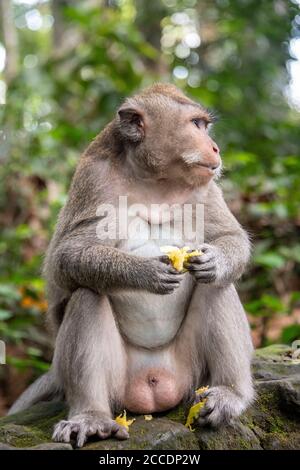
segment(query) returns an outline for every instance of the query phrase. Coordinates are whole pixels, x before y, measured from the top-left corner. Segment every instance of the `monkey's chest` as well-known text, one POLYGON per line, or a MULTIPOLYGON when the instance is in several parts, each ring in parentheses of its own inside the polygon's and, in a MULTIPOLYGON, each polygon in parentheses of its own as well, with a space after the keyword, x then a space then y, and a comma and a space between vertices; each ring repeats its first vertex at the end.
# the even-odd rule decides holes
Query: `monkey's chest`
MULTIPOLYGON (((163 346, 172 341, 175 337, 184 319, 190 299, 194 285, 193 278, 186 273, 180 285, 172 294, 164 295, 159 295, 153 294, 145 290, 121 290, 113 294, 110 298, 116 320, 121 333, 131 344, 148 348, 154 348, 163 346)), ((160 246, 169 245, 183 246, 185 244, 180 237, 176 237, 166 239, 162 236, 156 239, 148 239, 144 232, 144 235, 121 242, 118 248, 136 255, 148 257, 154 257, 162 255, 160 246)))

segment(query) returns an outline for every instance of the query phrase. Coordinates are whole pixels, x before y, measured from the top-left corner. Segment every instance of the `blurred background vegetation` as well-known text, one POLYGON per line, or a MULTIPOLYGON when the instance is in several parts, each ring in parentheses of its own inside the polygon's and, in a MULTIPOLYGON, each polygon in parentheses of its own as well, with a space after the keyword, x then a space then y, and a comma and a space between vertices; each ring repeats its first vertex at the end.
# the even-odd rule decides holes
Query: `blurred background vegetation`
POLYGON ((7 344, 7 366, 0 366, 0 415, 35 376, 47 369, 51 356, 51 348, 43 326, 46 303, 40 272, 42 260, 59 211, 65 200, 70 180, 80 153, 111 118, 124 97, 155 81, 171 81, 218 114, 220 118, 214 133, 223 155, 225 173, 222 184, 231 209, 251 234, 254 247, 252 265, 238 287, 251 323, 255 346, 278 342, 288 343, 300 337, 300 216, 299 212, 300 192, 299 124, 300 120, 300 1, 282 0, 136 0, 1 0, 0 59, 0 336, 7 344))

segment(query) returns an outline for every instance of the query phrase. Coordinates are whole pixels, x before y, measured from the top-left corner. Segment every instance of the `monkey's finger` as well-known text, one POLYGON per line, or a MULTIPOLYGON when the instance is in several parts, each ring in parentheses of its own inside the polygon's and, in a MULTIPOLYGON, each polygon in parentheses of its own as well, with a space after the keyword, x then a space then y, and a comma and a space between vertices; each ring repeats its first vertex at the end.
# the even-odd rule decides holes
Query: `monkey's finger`
POLYGON ((198 281, 202 283, 208 283, 212 282, 216 279, 216 275, 212 272, 195 271, 195 276, 197 280, 198 281))
POLYGON ((112 433, 108 426, 106 426, 98 425, 96 430, 96 434, 101 438, 99 439, 105 439, 109 437, 112 433))
POLYGON ((199 279, 211 279, 216 277, 215 272, 214 270, 206 271, 205 271, 198 270, 194 272, 196 277, 199 279))
POLYGON ((166 277, 166 278, 174 281, 180 283, 184 278, 184 273, 180 273, 176 272, 177 273, 171 272, 169 272, 166 277))
POLYGON ((197 249, 203 253, 205 253, 210 250, 211 250, 211 245, 207 244, 203 244, 201 245, 200 245, 197 249))
POLYGON ((214 253, 210 252, 208 252, 204 254, 203 255, 190 257, 187 263, 194 264, 204 264, 213 259, 214 257, 214 253))
POLYGON ((186 265, 186 266, 189 271, 202 272, 211 272, 216 270, 216 267, 215 262, 211 262, 203 265, 196 264, 186 265))
POLYGON ((201 401, 206 398, 210 395, 212 395, 211 389, 207 389, 209 390, 206 390, 202 392, 199 394, 197 394, 197 399, 198 397, 199 401, 201 401))
POLYGON ((216 265, 215 260, 212 260, 204 264, 193 263, 185 262, 184 264, 184 268, 191 272, 194 271, 209 271, 214 270, 216 269, 216 265))
POLYGON ((163 267, 163 272, 167 274, 170 274, 178 276, 176 277, 182 276, 183 273, 174 268, 172 265, 167 265, 163 267))
POLYGON ((205 425, 208 425, 213 428, 219 427, 221 423, 224 422, 224 413, 220 413, 220 409, 216 408, 214 408, 211 413, 210 413, 203 418, 199 418, 205 420, 205 425))
POLYGON ((203 270, 197 269, 199 270, 194 270, 194 272, 195 276, 200 278, 211 277, 215 276, 215 269, 203 270))
POLYGON ((172 289, 178 288, 180 285, 180 283, 178 282, 167 281, 163 281, 162 283, 164 286, 169 288, 172 289))
POLYGON ((199 419, 204 418, 211 414, 213 410, 213 407, 207 406, 204 406, 200 411, 198 420, 199 419))
POLYGON ((110 437, 111 433, 110 432, 98 431, 97 430, 97 434, 99 438, 104 440, 110 437))
POLYGON ((129 434, 125 427, 120 425, 116 433, 114 433, 114 435, 117 439, 122 440, 128 439, 129 438, 129 434))
POLYGON ((176 275, 166 275, 161 277, 161 280, 163 283, 178 284, 178 286, 183 278, 176 275))
POLYGON ((156 289, 156 293, 158 293, 162 295, 165 295, 173 293, 174 290, 179 287, 179 283, 178 285, 172 284, 161 284, 157 290, 156 289))
POLYGON ((108 427, 106 428, 110 427, 112 434, 114 434, 118 431, 120 426, 115 420, 113 420, 109 421, 109 422, 105 428, 108 427))
POLYGON ((158 261, 163 262, 165 264, 170 265, 171 263, 171 261, 167 255, 163 255, 158 257, 158 261))
POLYGON ((158 283, 149 289, 149 291, 155 294, 161 295, 165 295, 169 294, 173 292, 175 288, 174 286, 169 284, 169 285, 161 283, 158 283))
POLYGON ((199 417, 197 420, 198 423, 200 427, 208 426, 209 423, 208 422, 206 418, 204 416, 203 418, 199 417))
POLYGON ((197 257, 199 258, 200 264, 204 264, 208 262, 209 261, 210 261, 215 258, 215 253, 211 251, 207 251, 204 255, 197 257))
POLYGON ((85 443, 87 439, 87 433, 86 426, 81 426, 83 427, 80 427, 77 435, 76 446, 76 447, 81 448, 85 443))
POLYGON ((72 434, 73 430, 71 426, 69 425, 70 426, 65 426, 61 433, 61 436, 64 442, 70 442, 71 432, 72 434))
POLYGON ((59 442, 70 442, 70 438, 71 434, 73 431, 73 426, 67 421, 61 421, 55 426, 52 438, 53 438, 54 441, 59 442))

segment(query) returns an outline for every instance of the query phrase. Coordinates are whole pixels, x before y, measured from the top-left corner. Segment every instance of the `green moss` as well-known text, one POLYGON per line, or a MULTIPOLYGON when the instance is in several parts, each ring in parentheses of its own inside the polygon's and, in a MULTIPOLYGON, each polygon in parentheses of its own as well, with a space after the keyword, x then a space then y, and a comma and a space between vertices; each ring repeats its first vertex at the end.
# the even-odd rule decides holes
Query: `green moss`
POLYGON ((276 433, 283 433, 285 432, 286 422, 284 422, 282 418, 278 416, 272 416, 270 422, 271 426, 270 431, 271 433, 275 432, 276 433))
POLYGON ((17 425, 13 424, 9 424, 6 426, 0 428, 0 441, 16 447, 27 447, 43 443, 49 441, 46 435, 40 431, 24 426, 17 425))
POLYGON ((255 352, 256 357, 261 358, 269 359, 282 360, 283 356, 286 357, 288 353, 292 352, 291 351, 291 347, 287 345, 279 344, 275 344, 264 348, 258 349, 255 352))
POLYGON ((263 445, 264 449, 281 449, 285 450, 294 449, 299 449, 300 445, 300 435, 299 430, 298 432, 284 433, 285 434, 279 433, 273 433, 266 436, 263 440, 263 445))
POLYGON ((173 421, 183 424, 185 424, 186 420, 186 410, 184 406, 183 405, 179 405, 179 406, 171 410, 166 414, 165 413, 165 417, 173 421))
POLYGON ((252 447, 249 441, 245 439, 241 438, 237 439, 237 449, 244 450, 251 450, 252 448, 252 447))
POLYGON ((256 426, 253 420, 253 417, 246 414, 242 416, 241 420, 245 426, 246 426, 250 429, 253 430, 257 427, 256 426))

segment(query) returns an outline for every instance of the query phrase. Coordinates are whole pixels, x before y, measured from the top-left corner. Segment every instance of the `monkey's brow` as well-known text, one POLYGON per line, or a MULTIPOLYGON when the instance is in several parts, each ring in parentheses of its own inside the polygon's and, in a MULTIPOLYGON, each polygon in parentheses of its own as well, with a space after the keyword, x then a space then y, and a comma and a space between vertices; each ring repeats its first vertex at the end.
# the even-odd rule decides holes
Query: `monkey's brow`
POLYGON ((206 111, 201 105, 191 101, 192 102, 181 102, 181 104, 193 107, 202 112, 206 112, 206 111))
POLYGON ((193 102, 184 102, 186 103, 181 103, 192 107, 196 109, 199 113, 199 117, 203 118, 201 119, 205 119, 209 122, 214 122, 214 114, 207 109, 201 105, 197 103, 193 102))
MULTIPOLYGON (((219 117, 217 113, 213 110, 206 108, 200 105, 198 107, 198 111, 200 107, 201 114, 199 117, 207 121, 208 124, 212 124, 216 123, 219 119, 219 117)), ((197 104, 196 105, 197 107, 197 104)))
POLYGON ((200 106, 195 105, 196 108, 197 106, 197 111, 199 111, 195 113, 195 118, 197 118, 201 119, 205 121, 209 124, 212 124, 216 122, 216 116, 211 112, 200 106))

